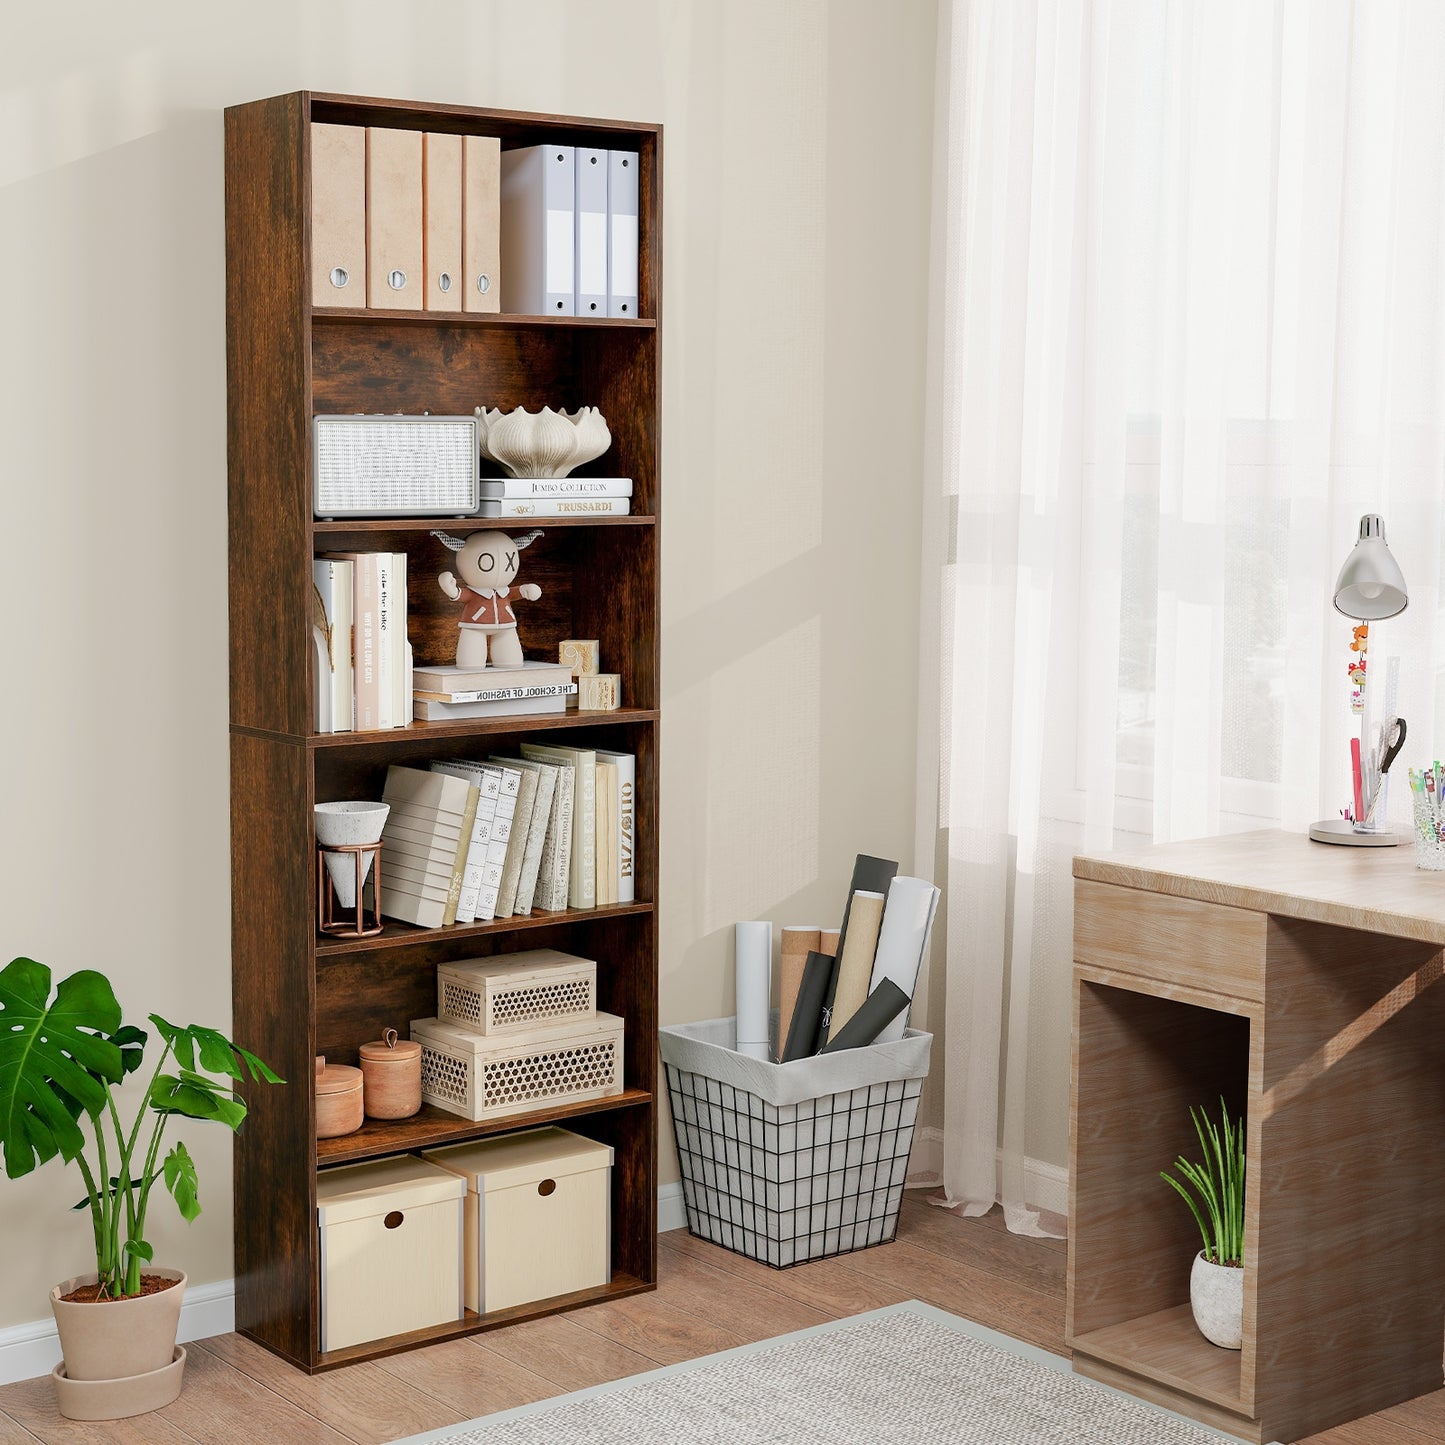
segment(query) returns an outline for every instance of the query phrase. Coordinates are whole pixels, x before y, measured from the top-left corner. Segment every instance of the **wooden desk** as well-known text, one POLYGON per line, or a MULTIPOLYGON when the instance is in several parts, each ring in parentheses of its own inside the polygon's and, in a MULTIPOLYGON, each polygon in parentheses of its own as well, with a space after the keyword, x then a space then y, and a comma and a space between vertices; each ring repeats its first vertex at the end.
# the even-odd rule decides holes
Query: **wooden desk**
POLYGON ((1292 1441, 1440 1387, 1445 1328, 1445 1008, 1445 875, 1417 871, 1413 848, 1355 849, 1314 844, 1302 836, 1272 830, 1076 859, 1071 1201, 1066 1332, 1077 1370, 1248 1439, 1292 1441), (1217 1107, 1220 1096, 1248 1118, 1244 1349, 1221 1351, 1198 1334, 1189 1309, 1188 1271, 1201 1239, 1188 1209, 1158 1177, 1179 1154, 1198 1155, 1189 1106, 1217 1107))

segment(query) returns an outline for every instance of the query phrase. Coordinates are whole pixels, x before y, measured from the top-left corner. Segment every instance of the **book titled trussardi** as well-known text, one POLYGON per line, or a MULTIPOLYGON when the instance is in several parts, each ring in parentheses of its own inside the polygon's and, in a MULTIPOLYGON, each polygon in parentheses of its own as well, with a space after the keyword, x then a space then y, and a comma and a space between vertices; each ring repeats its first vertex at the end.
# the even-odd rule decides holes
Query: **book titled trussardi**
POLYGON ((583 497, 506 498, 483 501, 476 515, 487 518, 561 517, 575 515, 628 515, 630 511, 630 497, 599 495, 583 497))

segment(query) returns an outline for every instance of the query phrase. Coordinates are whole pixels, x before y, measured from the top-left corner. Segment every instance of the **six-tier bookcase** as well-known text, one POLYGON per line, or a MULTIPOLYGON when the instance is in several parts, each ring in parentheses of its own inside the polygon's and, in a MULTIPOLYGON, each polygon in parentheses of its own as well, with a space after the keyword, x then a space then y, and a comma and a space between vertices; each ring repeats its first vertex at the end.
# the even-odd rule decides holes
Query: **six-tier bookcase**
POLYGON ((659 126, 300 92, 231 108, 225 114, 228 421, 233 1033, 287 1078, 286 1087, 250 1091, 251 1114, 235 1145, 236 1328, 309 1372, 655 1287, 658 795, 659 357, 661 274, 661 130, 659 126), (634 479, 631 516, 540 521, 546 535, 527 549, 522 581, 539 583, 544 595, 518 612, 526 655, 553 661, 561 638, 599 638, 604 670, 621 673, 624 708, 615 712, 420 724, 383 732, 314 733, 310 630, 313 556, 324 551, 407 551, 409 636, 418 664, 451 661, 455 612, 435 581, 451 563, 431 529, 468 530, 457 519, 313 520, 310 426, 315 413, 469 413, 477 407, 599 407, 614 436, 610 452, 577 472, 634 479), (629 320, 312 308, 310 290, 310 123, 318 122, 499 136, 503 149, 549 142, 635 150, 639 155, 639 318, 629 320), (556 1123, 614 1146, 611 1283, 601 1288, 328 1353, 320 1350, 316 1169, 542 1124, 556 1123), (329 799, 380 798, 387 765, 511 753, 529 737, 636 754, 636 902, 428 930, 389 922, 378 937, 327 938, 316 929, 313 804, 329 799), (314 1056, 355 1064, 359 1045, 435 1012, 438 963, 534 947, 555 947, 598 960, 598 1007, 626 1019, 624 1091, 619 1096, 478 1124, 425 1105, 418 1116, 317 1142, 311 1086, 314 1056))

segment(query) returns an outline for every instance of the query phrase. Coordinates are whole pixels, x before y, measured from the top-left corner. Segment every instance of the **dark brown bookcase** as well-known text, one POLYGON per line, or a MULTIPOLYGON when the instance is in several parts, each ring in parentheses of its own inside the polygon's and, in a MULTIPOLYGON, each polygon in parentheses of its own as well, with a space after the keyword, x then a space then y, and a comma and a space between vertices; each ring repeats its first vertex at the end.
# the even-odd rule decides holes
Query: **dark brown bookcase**
POLYGON ((233 1032, 291 1082, 251 1093, 251 1115, 234 1148, 236 1328, 311 1372, 655 1286, 658 775, 659 322, 661 285, 660 126, 299 92, 230 108, 225 113, 232 853, 233 1032), (527 655, 554 659, 561 638, 598 637, 606 670, 621 673, 624 708, 612 713, 423 724, 382 732, 314 734, 309 631, 313 556, 320 551, 391 550, 408 552, 408 630, 418 664, 452 660, 454 611, 435 583, 449 556, 429 534, 434 526, 465 532, 467 522, 421 519, 316 522, 311 514, 310 418, 326 412, 468 413, 479 404, 498 408, 599 406, 614 436, 610 450, 578 473, 633 478, 633 514, 624 518, 544 519, 521 576, 544 590, 519 616, 527 655), (638 320, 317 309, 310 302, 310 122, 497 135, 505 148, 549 142, 635 149, 640 155, 638 320), (328 1353, 320 1351, 316 1168, 557 1121, 614 1147, 611 1283, 603 1288, 328 1353), (389 921, 381 935, 356 941, 322 936, 316 928, 313 803, 380 795, 387 767, 449 755, 485 758, 539 735, 636 754, 636 903, 427 930, 389 921), (435 1011, 437 963, 531 947, 560 947, 598 960, 598 1007, 626 1019, 623 1094, 480 1124, 424 1106, 420 1115, 319 1143, 314 1137, 313 1056, 355 1064, 360 1044, 435 1011))

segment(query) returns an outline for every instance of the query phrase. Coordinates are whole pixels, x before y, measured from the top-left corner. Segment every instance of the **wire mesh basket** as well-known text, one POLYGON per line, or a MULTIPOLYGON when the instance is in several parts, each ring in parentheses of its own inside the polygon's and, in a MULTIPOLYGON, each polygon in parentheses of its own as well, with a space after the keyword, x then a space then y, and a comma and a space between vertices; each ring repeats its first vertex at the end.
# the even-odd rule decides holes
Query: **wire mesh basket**
POLYGON ((692 1234, 779 1269, 887 1242, 895 1235, 922 1084, 928 1072, 931 1035, 909 1029, 901 1040, 777 1065, 736 1053, 734 1019, 661 1028, 660 1044, 678 1150, 688 1227, 692 1234))

